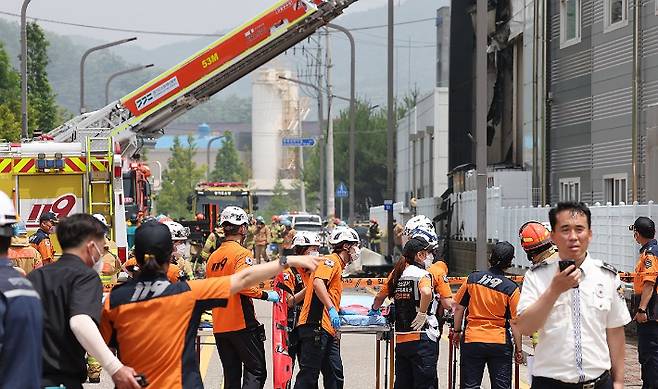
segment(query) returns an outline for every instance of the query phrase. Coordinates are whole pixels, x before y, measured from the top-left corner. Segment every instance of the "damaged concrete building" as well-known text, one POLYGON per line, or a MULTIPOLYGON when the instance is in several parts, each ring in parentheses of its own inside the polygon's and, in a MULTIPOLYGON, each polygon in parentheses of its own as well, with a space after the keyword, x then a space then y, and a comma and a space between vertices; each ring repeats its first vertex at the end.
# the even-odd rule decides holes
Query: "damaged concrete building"
MULTIPOLYGON (((618 204, 624 202, 658 200, 658 128, 658 1, 636 0, 490 0, 488 35, 488 148, 490 169, 520 169, 532 172, 533 204, 572 200, 618 204)), ((451 46, 461 48, 450 52, 450 170, 474 162, 475 54, 475 0, 452 3, 451 46)))
MULTIPOLYGON (((545 201, 547 184, 545 151, 544 102, 546 74, 545 70, 546 54, 543 44, 544 39, 543 10, 546 3, 527 0, 488 0, 488 94, 487 137, 489 171, 513 170, 529 172, 518 176, 532 175, 532 197, 528 202, 539 203, 545 201)), ((476 0, 452 1, 451 24, 450 81, 450 147, 449 165, 451 170, 471 167, 475 160, 475 35, 476 0)))

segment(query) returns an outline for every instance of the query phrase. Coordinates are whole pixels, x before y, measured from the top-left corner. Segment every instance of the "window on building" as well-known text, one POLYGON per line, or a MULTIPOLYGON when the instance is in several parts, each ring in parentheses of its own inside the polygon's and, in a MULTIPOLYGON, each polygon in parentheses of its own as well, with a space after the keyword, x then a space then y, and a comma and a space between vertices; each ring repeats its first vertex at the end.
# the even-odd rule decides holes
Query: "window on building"
POLYGON ((580 201, 581 197, 580 177, 572 177, 570 178, 563 178, 559 180, 560 191, 559 196, 559 201, 580 201))
POLYGON ((615 175, 608 175, 603 177, 604 183, 604 202, 606 203, 610 202, 614 205, 618 205, 621 202, 627 203, 627 174, 617 174, 615 175))
POLYGON ((561 26, 561 47, 569 46, 569 45, 580 42, 581 30, 581 0, 561 0, 560 16, 561 26))
POLYGON ((604 23, 606 31, 612 30, 627 25, 627 18, 628 0, 604 0, 604 23))

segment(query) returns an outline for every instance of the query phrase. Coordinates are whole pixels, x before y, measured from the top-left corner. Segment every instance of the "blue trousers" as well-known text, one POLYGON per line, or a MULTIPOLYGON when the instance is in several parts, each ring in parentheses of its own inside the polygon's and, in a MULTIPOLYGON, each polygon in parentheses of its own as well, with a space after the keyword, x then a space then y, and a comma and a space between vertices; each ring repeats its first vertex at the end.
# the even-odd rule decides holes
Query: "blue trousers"
POLYGON ((511 389, 512 379, 512 365, 513 349, 511 343, 503 344, 496 344, 473 342, 473 343, 461 343, 460 365, 461 377, 460 381, 462 389, 479 389, 481 385, 485 366, 487 366, 489 372, 491 384, 491 389, 511 389))
POLYGON ((641 365, 641 375, 643 383, 642 389, 647 389, 658 388, 658 322, 654 321, 650 321, 642 324, 637 324, 638 342, 638 358, 641 365))

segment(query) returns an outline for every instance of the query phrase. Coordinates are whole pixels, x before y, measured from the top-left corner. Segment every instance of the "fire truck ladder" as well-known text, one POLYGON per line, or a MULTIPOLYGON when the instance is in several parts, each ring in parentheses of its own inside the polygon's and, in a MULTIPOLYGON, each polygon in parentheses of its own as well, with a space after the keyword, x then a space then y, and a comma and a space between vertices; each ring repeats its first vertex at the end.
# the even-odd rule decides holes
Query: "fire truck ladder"
MULTIPOLYGON (((107 137, 86 137, 86 168, 89 198, 88 205, 88 211, 90 214, 99 213, 107 215, 106 219, 111 225, 113 218, 114 212, 112 199, 114 195, 112 177, 112 159, 114 156, 112 139, 107 137), (105 157, 106 161, 102 163, 106 168, 98 170, 98 166, 93 163, 102 161, 97 158, 97 154, 92 156, 92 151, 98 151, 100 143, 106 145, 99 150, 108 152, 105 157)), ((113 230, 111 227, 110 232, 113 236, 113 230)), ((112 240, 115 237, 111 236, 112 240)))
POLYGON ((120 142, 125 155, 127 150, 137 150, 141 147, 137 138, 146 139, 156 138, 163 134, 163 128, 170 122, 231 84, 269 61, 306 38, 338 16, 350 5, 358 0, 282 0, 252 21, 242 25, 199 52, 128 95, 97 111, 78 116, 50 132, 55 141, 68 142, 87 137, 113 137, 120 142))

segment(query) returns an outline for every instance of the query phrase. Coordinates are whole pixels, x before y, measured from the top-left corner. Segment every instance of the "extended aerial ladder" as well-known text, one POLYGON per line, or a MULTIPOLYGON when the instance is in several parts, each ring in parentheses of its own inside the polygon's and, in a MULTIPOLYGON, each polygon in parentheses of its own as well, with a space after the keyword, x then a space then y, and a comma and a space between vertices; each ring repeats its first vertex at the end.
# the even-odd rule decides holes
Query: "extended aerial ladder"
POLYGON ((231 84, 303 40, 341 14, 343 10, 358 0, 282 0, 251 21, 247 22, 131 93, 99 110, 78 116, 47 134, 59 142, 84 142, 85 138, 111 137, 122 145, 122 154, 129 157, 140 148, 144 139, 156 138, 163 134, 163 128, 170 122, 231 84))

